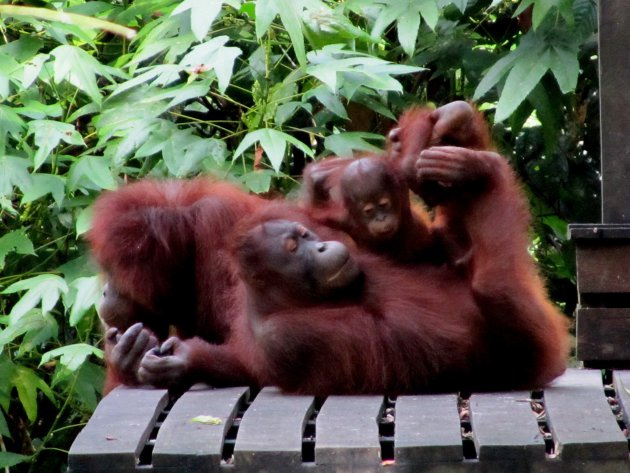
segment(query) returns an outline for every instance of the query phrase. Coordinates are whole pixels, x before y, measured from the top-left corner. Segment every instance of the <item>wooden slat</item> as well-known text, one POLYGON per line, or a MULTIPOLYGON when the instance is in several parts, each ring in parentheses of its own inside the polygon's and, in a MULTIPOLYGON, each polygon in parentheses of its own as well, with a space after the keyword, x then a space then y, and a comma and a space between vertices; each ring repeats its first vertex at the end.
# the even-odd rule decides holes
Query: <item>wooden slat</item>
POLYGON ((396 464, 417 464, 437 462, 461 462, 463 458, 463 451, 461 433, 461 426, 457 406, 457 395, 422 395, 420 396, 399 396, 396 401, 395 440, 395 456, 396 464))
POLYGON ((244 468, 250 471, 290 471, 300 468, 302 464, 302 440, 305 424, 312 411, 314 398, 310 396, 302 396, 284 395, 276 388, 265 388, 258 395, 244 415, 237 435, 234 453, 234 463, 238 469, 244 468))
POLYGON ((545 460, 545 449, 544 440, 538 426, 536 418, 530 406, 530 392, 509 392, 506 393, 478 394, 471 396, 470 403, 471 420, 478 459, 482 462, 486 461, 518 459, 525 461, 545 460))
POLYGON ((573 223, 569 225, 570 239, 577 241, 584 240, 613 239, 624 240, 630 240, 630 225, 627 224, 613 223, 608 224, 604 223, 590 224, 580 223, 573 223))
POLYGON ((69 473, 127 472, 134 472, 140 454, 160 412, 168 402, 168 395, 166 390, 142 389, 118 387, 101 400, 90 420, 74 441, 69 452, 69 473))
POLYGON ((604 360, 609 361, 630 360, 630 344, 627 339, 630 332, 630 308, 582 308, 577 310, 577 356, 579 360, 604 360))
POLYGON ((219 389, 215 390, 201 387, 194 387, 190 391, 186 392, 175 404, 159 430, 155 443, 152 459, 153 467, 175 468, 178 472, 220 471, 221 454, 225 436, 232 423, 241 401, 248 394, 249 389, 245 387, 219 389), (205 424, 191 421, 198 416, 209 416, 219 420, 220 424, 205 424))
POLYGON ((627 442, 618 426, 604 395, 600 371, 570 369, 545 390, 544 397, 548 423, 555 440, 558 444, 561 460, 595 460, 618 459, 627 461, 628 453, 627 442))
POLYGON ((592 294, 603 293, 611 294, 618 293, 630 293, 630 273, 628 269, 630 265, 630 241, 624 240, 598 240, 592 241, 583 240, 577 247, 576 255, 577 265, 578 291, 582 293, 588 293, 592 294))
POLYGON ((382 408, 384 397, 380 396, 330 396, 325 402, 317 418, 316 427, 315 461, 318 466, 335 467, 342 468, 343 465, 364 466, 379 466, 381 459, 377 418, 382 408))

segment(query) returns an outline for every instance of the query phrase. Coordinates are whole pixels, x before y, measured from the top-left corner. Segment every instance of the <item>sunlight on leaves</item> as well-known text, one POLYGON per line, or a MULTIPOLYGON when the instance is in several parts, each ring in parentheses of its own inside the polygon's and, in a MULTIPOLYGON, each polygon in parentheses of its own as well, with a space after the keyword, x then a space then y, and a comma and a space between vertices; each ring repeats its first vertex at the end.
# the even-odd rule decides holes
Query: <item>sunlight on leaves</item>
POLYGON ((43 274, 19 281, 11 285, 1 292, 4 294, 10 294, 25 291, 26 292, 11 310, 10 317, 14 320, 16 320, 41 303, 41 308, 43 313, 47 313, 51 311, 58 301, 61 295, 67 293, 69 289, 63 278, 53 274, 43 274))
POLYGON ((57 348, 43 354, 40 365, 48 362, 55 358, 59 358, 59 362, 70 370, 75 372, 84 363, 89 356, 93 355, 101 359, 105 356, 102 350, 91 345, 83 343, 79 343, 57 348))
POLYGON ((0 270, 4 267, 6 255, 12 251, 22 255, 36 255, 31 241, 26 234, 25 230, 21 229, 8 232, 0 237, 0 270))

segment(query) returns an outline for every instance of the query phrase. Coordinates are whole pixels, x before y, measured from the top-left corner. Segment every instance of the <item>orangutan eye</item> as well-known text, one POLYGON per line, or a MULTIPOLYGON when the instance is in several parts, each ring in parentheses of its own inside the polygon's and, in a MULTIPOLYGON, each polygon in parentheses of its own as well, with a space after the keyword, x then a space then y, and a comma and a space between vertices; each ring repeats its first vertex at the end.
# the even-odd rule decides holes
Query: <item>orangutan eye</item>
POLYGON ((391 202, 390 198, 386 197, 384 197, 380 199, 378 203, 381 210, 388 211, 391 207, 391 202))
POLYGON ((284 249, 288 252, 293 253, 297 250, 298 244, 295 238, 287 238, 284 243, 284 249))
POLYGON ((362 208, 363 215, 368 218, 374 217, 373 216, 375 212, 375 207, 373 204, 369 203, 362 208))
POLYGON ((298 235, 302 238, 308 238, 310 234, 307 228, 304 227, 300 225, 300 226, 297 227, 297 231, 298 235))

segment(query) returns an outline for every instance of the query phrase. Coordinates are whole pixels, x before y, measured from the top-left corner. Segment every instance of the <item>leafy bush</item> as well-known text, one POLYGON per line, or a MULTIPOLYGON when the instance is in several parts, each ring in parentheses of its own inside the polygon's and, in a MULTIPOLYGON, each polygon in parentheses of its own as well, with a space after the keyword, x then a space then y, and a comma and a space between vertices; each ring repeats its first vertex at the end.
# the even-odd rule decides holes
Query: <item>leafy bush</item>
POLYGON ((95 310, 102 288, 82 237, 90 225, 90 206, 99 192, 145 176, 187 177, 206 172, 240 184, 254 192, 291 192, 306 161, 325 155, 377 150, 383 145, 383 135, 401 110, 415 103, 441 103, 473 96, 494 122, 498 148, 511 157, 529 191, 536 218, 536 236, 533 250, 550 279, 552 293, 569 313, 575 300, 573 254, 566 240, 566 222, 597 220, 598 172, 595 0, 346 0, 147 0, 59 1, 42 0, 36 8, 0 4, 3 42, 0 48, 0 293, 0 467, 16 466, 16 471, 62 471, 69 444, 98 402, 103 375, 100 329, 95 310))

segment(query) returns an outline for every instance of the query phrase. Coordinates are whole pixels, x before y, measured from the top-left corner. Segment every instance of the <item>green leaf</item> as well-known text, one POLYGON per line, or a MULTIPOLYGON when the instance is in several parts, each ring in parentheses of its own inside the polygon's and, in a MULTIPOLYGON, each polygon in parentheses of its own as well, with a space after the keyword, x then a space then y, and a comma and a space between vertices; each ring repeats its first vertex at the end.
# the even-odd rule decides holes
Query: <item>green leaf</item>
POLYGON ((0 98, 7 100, 11 92, 11 88, 10 83, 14 80, 14 76, 19 72, 21 65, 10 55, 0 53, 0 98))
POLYGON ((96 79, 96 75, 100 69, 100 65, 96 59, 78 47, 67 45, 61 45, 51 51, 51 55, 55 57, 54 68, 54 79, 56 83, 60 83, 65 80, 88 95, 93 101, 100 104, 102 99, 96 79))
POLYGON ((49 174, 37 173, 31 175, 31 183, 24 191, 21 204, 31 203, 49 193, 52 194, 54 200, 58 207, 62 206, 65 196, 65 178, 55 175, 49 174))
MULTIPOLYGON (((0 409, 0 436, 6 437, 7 438, 11 438, 11 434, 4 414, 0 409)), ((0 462, 2 461, 0 458, 0 462)))
MULTIPOLYGON (((192 84, 185 84, 180 87, 169 89, 168 94, 164 94, 164 98, 169 97, 173 97, 167 106, 168 110, 184 102, 188 102, 195 98, 202 97, 207 95, 211 85, 211 80, 201 80, 203 81, 198 81, 192 84)), ((228 85, 229 83, 229 77, 228 79, 228 85)))
POLYGON ((555 7, 559 6, 562 0, 535 0, 534 5, 532 16, 532 25, 534 29, 538 28, 550 10, 555 7))
POLYGON ((309 52, 308 57, 311 64, 305 69, 307 73, 317 78, 334 92, 346 86, 345 95, 350 98, 358 87, 368 87, 378 91, 402 91, 402 86, 392 75, 416 72, 423 69, 418 67, 395 64, 375 57, 342 49, 343 45, 329 45, 318 51, 309 52))
POLYGON ((10 313, 12 320, 16 320, 41 303, 42 313, 49 313, 61 297, 59 296, 68 292, 68 287, 63 278, 53 274, 42 274, 37 276, 19 281, 11 285, 2 292, 2 294, 9 294, 23 291, 27 291, 14 306, 10 313))
POLYGON ((289 35, 298 62, 302 65, 306 64, 306 56, 304 40, 304 36, 302 32, 302 10, 301 6, 302 2, 297 0, 274 0, 277 11, 280 16, 282 23, 289 35))
POLYGON ((76 230, 77 236, 83 235, 90 230, 92 221, 93 213, 93 209, 92 205, 82 209, 79 214, 77 218, 76 225, 76 230))
POLYGON ((208 143, 208 155, 204 161, 204 163, 210 161, 218 165, 222 165, 227 160, 228 154, 227 146, 225 142, 215 138, 205 139, 208 143))
POLYGON ((33 120, 29 124, 28 136, 34 134, 34 141, 35 145, 38 149, 34 157, 34 169, 36 170, 43 164, 54 149, 61 141, 73 145, 86 146, 81 136, 76 130, 73 125, 57 121, 49 120, 33 120))
POLYGON ((70 168, 68 175, 68 186, 69 190, 83 189, 84 188, 95 190, 100 190, 104 189, 113 190, 117 188, 117 184, 107 159, 101 156, 86 155, 79 158, 70 168))
POLYGON ((447 0, 448 2, 449 3, 455 5, 460 11, 460 12, 464 13, 468 3, 468 0, 447 0))
POLYGON ((258 0, 256 4, 255 12, 256 16, 255 22, 257 39, 262 38, 269 28, 274 18, 279 15, 282 23, 289 36, 297 59, 301 66, 306 64, 306 55, 304 39, 304 31, 303 16, 305 8, 314 11, 320 10, 327 11, 327 6, 319 0, 258 0))
POLYGON ((26 462, 31 458, 28 456, 14 453, 10 452, 6 452, 2 451, 4 452, 0 452, 0 468, 7 468, 26 462))
POLYGON ((148 157, 160 153, 172 136, 180 132, 179 128, 172 122, 165 120, 159 120, 152 128, 150 131, 149 136, 137 150, 134 156, 136 159, 148 157))
POLYGON ((247 149, 256 142, 260 142, 261 146, 265 152, 274 169, 278 172, 283 162, 287 141, 286 134, 277 130, 269 129, 261 129, 248 133, 237 148, 234 157, 235 159, 247 149))
POLYGON ((145 142, 154 130, 158 128, 160 124, 159 120, 151 118, 146 119, 132 120, 128 122, 129 127, 128 132, 123 135, 123 139, 118 144, 113 160, 114 166, 119 165, 136 150, 145 142))
POLYGON ((93 276, 96 270, 94 266, 93 262, 88 254, 84 253, 79 257, 72 259, 58 267, 58 271, 64 276, 66 282, 70 283, 80 277, 86 277, 93 276))
POLYGON ((512 66, 519 58, 522 52, 517 49, 516 51, 511 53, 495 62, 493 66, 485 73, 483 78, 478 85, 473 96, 473 100, 479 100, 506 75, 512 66))
MULTIPOLYGON (((405 1, 397 0, 383 0, 369 6, 369 8, 378 12, 371 32, 372 36, 381 37, 392 22, 396 22, 398 31, 398 38, 407 54, 413 54, 409 52, 415 50, 415 45, 421 16, 429 27, 434 30, 439 19, 439 0, 409 0, 405 1), (414 46, 410 46, 412 42, 414 46)), ((366 2, 365 8, 372 2, 366 2)), ((364 10, 361 14, 365 15, 364 10)))
POLYGON ((309 100, 311 97, 315 97, 327 110, 344 119, 349 119, 347 112, 343 104, 337 95, 335 95, 328 87, 321 85, 303 95, 303 100, 309 100))
POLYGON ((366 139, 384 139, 381 135, 363 132, 344 132, 338 134, 330 135, 325 138, 324 144, 326 149, 330 150, 334 154, 338 156, 352 156, 354 151, 381 152, 382 150, 366 141, 366 139))
POLYGON ((261 169, 259 170, 255 170, 251 172, 245 173, 242 177, 242 181, 244 186, 249 190, 255 193, 263 193, 269 191, 271 185, 272 179, 276 174, 270 170, 266 169, 261 169))
POLYGON ((102 296, 103 290, 100 278, 96 275, 91 277, 81 277, 76 279, 70 284, 68 293, 64 299, 66 308, 71 308, 70 312, 69 321, 70 325, 74 327, 79 323, 87 311, 99 304, 102 296))
MULTIPOLYGON (((381 4, 371 32, 372 36, 382 37, 387 27, 398 19, 409 13, 411 9, 410 1, 405 1, 387 0, 381 4)), ((414 11, 418 11, 415 8, 414 11)))
POLYGON ((216 18, 220 12, 223 0, 184 0, 173 10, 172 15, 176 15, 188 11, 190 15, 190 22, 193 33, 198 41, 202 41, 207 34, 216 18))
POLYGON ((259 142, 270 161, 274 170, 278 172, 282 164, 286 148, 287 141, 292 144, 309 156, 313 157, 313 151, 301 142, 292 136, 280 131, 272 129, 260 129, 249 133, 245 137, 238 146, 234 154, 234 159, 238 158, 243 152, 257 142, 259 142))
POLYGON ((102 350, 86 343, 78 343, 57 348, 43 354, 41 359, 40 366, 48 362, 54 358, 60 357, 60 363, 71 371, 77 371, 89 356, 93 355, 103 360, 104 354, 102 350))
POLYGON ((537 118, 542 125, 542 129, 545 145, 545 151, 550 154, 554 153, 558 144, 559 135, 563 126, 563 118, 556 112, 562 108, 562 97, 558 94, 551 91, 544 85, 544 81, 541 81, 528 96, 528 102, 532 104, 535 109, 537 118))
POLYGON ((424 20, 433 31, 437 25, 439 18, 439 11, 438 6, 436 0, 415 0, 418 9, 424 20))
POLYGON ((41 318, 38 322, 35 329, 29 330, 25 333, 17 353, 21 357, 33 352, 35 349, 52 340, 58 340, 59 332, 57 321, 51 314, 43 314, 41 318))
POLYGON ((298 110, 302 109, 309 113, 313 112, 310 104, 300 102, 292 101, 286 103, 279 106, 278 107, 274 116, 274 121, 277 125, 281 125, 285 123, 293 117, 298 110))
POLYGON ((564 220, 555 215, 550 215, 542 218, 543 224, 550 228, 558 239, 565 242, 568 238, 568 223, 564 220))
POLYGON ((0 195, 11 197, 13 194, 14 187, 18 187, 22 191, 31 186, 32 182, 31 176, 28 169, 31 164, 28 159, 7 155, 0 155, 0 195))
POLYGON ((551 70, 555 77, 562 92, 566 94, 575 90, 577 83, 580 69, 577 50, 562 49, 558 47, 554 47, 549 51, 550 55, 549 65, 551 70))
POLYGON ((202 138, 193 134, 193 129, 175 130, 163 144, 162 153, 166 166, 171 174, 178 177, 183 177, 200 171, 202 161, 216 152, 216 143, 212 140, 202 138))
POLYGON ((39 54, 32 58, 23 65, 22 80, 22 87, 25 89, 29 88, 34 82, 38 79, 44 65, 50 58, 50 54, 39 54))
POLYGON ((228 87, 232 74, 234 61, 243 52, 238 48, 224 46, 229 39, 227 36, 219 36, 199 45, 195 46, 180 62, 180 66, 193 68, 193 70, 200 71, 213 70, 217 77, 218 85, 219 90, 223 93, 228 87))
POLYGON ((546 52, 541 56, 536 57, 532 55, 524 57, 517 61, 508 76, 496 109, 495 120, 501 122, 510 116, 540 81, 549 68, 550 53, 546 52))
MULTIPOLYGON (((4 355, 0 355, 0 380, 13 380, 16 370, 16 366, 8 356, 4 355)), ((7 413, 10 405, 13 400, 12 392, 13 390, 13 386, 10 381, 0 383, 0 407, 7 413)))
POLYGON ((255 26, 257 39, 261 39, 266 33, 274 19, 278 13, 275 3, 275 0, 257 0, 255 3, 255 26))
POLYGON ((416 42, 420 25, 420 14, 412 11, 398 19, 397 25, 398 39, 403 49, 408 56, 412 56, 415 51, 416 42))
POLYGON ((35 120, 40 120, 48 117, 55 118, 62 117, 64 110, 59 102, 47 104, 34 100, 25 100, 23 107, 13 109, 19 114, 35 120))
POLYGON ((14 108, 1 104, 0 105, 0 131, 4 134, 9 133, 15 137, 19 137, 23 131, 26 127, 24 120, 16 113, 14 108))
POLYGON ((39 310, 35 309, 30 311, 11 323, 0 332, 0 353, 6 344, 13 342, 19 337, 25 335, 18 351, 18 356, 21 356, 31 351, 36 347, 49 340, 58 336, 58 326, 55 318, 48 314, 44 314, 39 310))
POLYGON ((12 57, 17 61, 21 63, 26 61, 36 55, 40 49, 44 46, 44 42, 42 38, 33 36, 24 35, 20 35, 19 39, 0 45, 0 53, 7 54, 12 57))
POLYGON ((150 81, 152 86, 165 86, 180 80, 180 72, 182 71, 183 67, 179 65, 167 64, 161 64, 147 68, 135 77, 120 84, 115 88, 110 97, 113 97, 126 91, 132 88, 150 81))
POLYGON ((258 0, 255 2, 256 6, 256 38, 260 39, 263 37, 271 25, 271 23, 278 13, 274 4, 274 0, 258 0))
POLYGON ((35 255, 33 245, 23 229, 22 229, 9 232, 0 237, 0 269, 4 268, 5 260, 7 254, 14 251, 19 254, 26 255, 35 255))
MULTIPOLYGON (((93 412, 97 406, 100 390, 104 383, 105 374, 103 368, 89 361, 85 361, 81 366, 78 372, 70 372, 67 370, 61 370, 57 372, 61 375, 69 373, 71 374, 65 378, 71 378, 67 381, 74 387, 74 395, 81 404, 83 404, 88 412, 93 412)), ((52 382, 54 386, 56 380, 52 382)))
POLYGON ((39 390, 50 399, 53 404, 57 404, 52 391, 45 381, 38 376, 35 371, 23 366, 17 366, 12 380, 11 381, 17 390, 19 399, 30 422, 34 422, 37 418, 37 391, 39 390))

